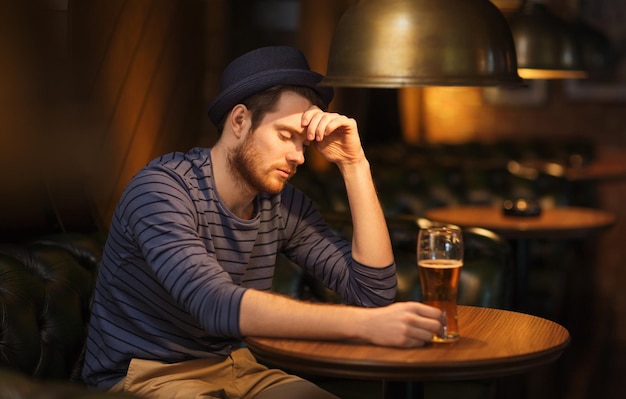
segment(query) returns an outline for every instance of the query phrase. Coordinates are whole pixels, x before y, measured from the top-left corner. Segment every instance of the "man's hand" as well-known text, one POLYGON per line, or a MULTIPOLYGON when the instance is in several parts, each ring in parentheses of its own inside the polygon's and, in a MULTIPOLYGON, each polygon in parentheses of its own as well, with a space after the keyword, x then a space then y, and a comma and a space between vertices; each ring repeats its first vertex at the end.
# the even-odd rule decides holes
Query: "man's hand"
POLYGON ((377 345, 399 347, 412 347, 421 346, 432 339, 433 333, 443 333, 443 320, 442 311, 419 302, 397 302, 388 306, 377 308, 367 309, 370 319, 363 324, 363 336, 369 342, 377 345))
POLYGON ((365 155, 361 144, 356 121, 341 114, 324 112, 317 107, 313 106, 302 114, 302 126, 306 128, 306 137, 328 161, 337 164, 351 164, 359 162, 365 159, 365 155))

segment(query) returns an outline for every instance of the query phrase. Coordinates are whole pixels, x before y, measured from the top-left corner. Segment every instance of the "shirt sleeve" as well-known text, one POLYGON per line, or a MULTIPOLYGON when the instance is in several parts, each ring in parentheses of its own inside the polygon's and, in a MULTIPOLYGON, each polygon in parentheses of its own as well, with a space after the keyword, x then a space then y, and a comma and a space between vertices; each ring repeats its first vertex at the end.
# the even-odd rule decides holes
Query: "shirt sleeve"
POLYGON ((228 273, 221 267, 216 258, 209 253, 203 240, 198 234, 196 209, 181 177, 163 170, 149 169, 138 175, 133 181, 122 201, 122 214, 127 221, 128 233, 132 236, 146 261, 149 270, 158 282, 178 304, 191 314, 210 335, 226 337, 240 337, 239 325, 238 321, 241 299, 245 289, 234 284, 228 273))
POLYGON ((338 293, 348 304, 370 307, 383 306, 392 302, 395 298, 397 290, 396 268, 395 263, 382 268, 367 266, 356 261, 352 258, 351 243, 342 237, 338 236, 325 221, 310 199, 296 188, 284 189, 282 201, 285 221, 285 244, 284 251, 289 258, 319 280, 328 288, 338 293))

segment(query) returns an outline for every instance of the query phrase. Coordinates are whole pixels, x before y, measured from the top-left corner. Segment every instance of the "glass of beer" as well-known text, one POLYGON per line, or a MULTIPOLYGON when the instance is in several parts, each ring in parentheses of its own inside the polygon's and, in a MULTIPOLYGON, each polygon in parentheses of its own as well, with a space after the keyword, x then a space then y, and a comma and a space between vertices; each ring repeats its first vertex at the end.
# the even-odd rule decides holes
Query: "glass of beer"
POLYGON ((435 334, 431 342, 453 342, 459 339, 459 332, 457 314, 457 302, 458 286, 461 268, 463 264, 463 242, 461 230, 455 226, 442 226, 421 229, 418 235, 417 250, 417 260, 422 291, 422 302, 441 310, 446 321, 443 330, 443 335, 435 334))

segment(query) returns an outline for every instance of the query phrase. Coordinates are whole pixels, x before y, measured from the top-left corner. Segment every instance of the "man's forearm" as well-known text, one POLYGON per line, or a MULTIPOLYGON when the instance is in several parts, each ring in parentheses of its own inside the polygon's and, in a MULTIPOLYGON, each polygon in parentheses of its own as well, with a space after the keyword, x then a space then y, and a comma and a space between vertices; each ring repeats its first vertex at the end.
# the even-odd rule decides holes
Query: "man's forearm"
POLYGON ((361 263, 369 266, 380 267, 388 266, 393 260, 393 254, 389 235, 383 211, 381 207, 371 174, 369 162, 364 158, 361 162, 339 166, 344 179, 353 221, 353 229, 352 252, 353 258, 361 263))
POLYGON ((258 336, 286 338, 329 340, 350 340, 387 346, 408 347, 421 346, 432 337, 432 332, 441 332, 441 310, 416 302, 397 302, 387 306, 375 308, 363 308, 332 304, 308 303, 271 293, 247 289, 242 298, 240 316, 240 331, 243 336, 258 336))
POLYGON ((277 294, 248 289, 244 294, 242 298, 240 314, 240 331, 243 336, 251 335, 290 338, 329 339, 359 339, 358 329, 360 313, 358 308, 340 305, 319 303, 309 303, 296 300, 277 294))

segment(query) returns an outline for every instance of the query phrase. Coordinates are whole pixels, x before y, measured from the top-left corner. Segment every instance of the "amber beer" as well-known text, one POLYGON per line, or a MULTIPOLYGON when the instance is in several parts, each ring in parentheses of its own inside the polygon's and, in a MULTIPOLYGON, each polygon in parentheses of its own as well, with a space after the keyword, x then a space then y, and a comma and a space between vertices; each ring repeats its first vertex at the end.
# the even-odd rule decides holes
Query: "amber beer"
POLYGON ((457 297, 460 272, 463 262, 460 260, 442 259, 420 259, 418 263, 420 277, 422 289, 422 301, 426 304, 441 309, 446 320, 443 337, 437 334, 433 335, 433 342, 449 342, 456 341, 459 337, 459 332, 457 314, 457 297))
POLYGON ((426 304, 439 308, 442 312, 446 321, 444 327, 442 335, 434 334, 432 342, 453 342, 459 339, 459 332, 456 308, 458 287, 464 251, 462 232, 459 226, 447 225, 425 227, 419 231, 417 246, 417 259, 422 291, 422 301, 426 304))

